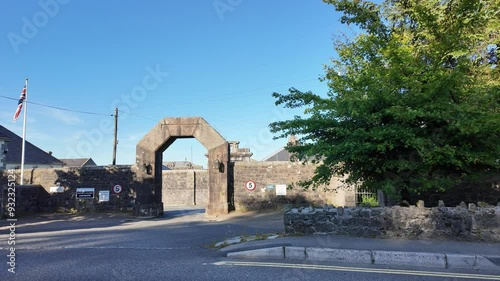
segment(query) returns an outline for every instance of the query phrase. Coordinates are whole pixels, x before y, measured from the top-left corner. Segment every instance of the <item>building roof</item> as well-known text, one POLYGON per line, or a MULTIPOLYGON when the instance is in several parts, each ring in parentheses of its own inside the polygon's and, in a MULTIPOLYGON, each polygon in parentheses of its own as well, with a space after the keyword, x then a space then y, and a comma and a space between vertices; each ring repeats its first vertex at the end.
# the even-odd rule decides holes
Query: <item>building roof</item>
MULTIPOLYGON (((25 159, 24 163, 32 165, 63 165, 63 162, 54 157, 50 154, 46 152, 32 144, 28 141, 25 141, 25 159)), ((6 159, 6 164, 21 164, 22 150, 22 138, 11 131, 0 125, 0 137, 9 138, 10 140, 7 147, 8 151, 6 159)))
POLYGON ((282 148, 268 156, 261 161, 290 161, 291 159, 291 154, 284 148, 282 148))
POLYGON ((97 165, 93 160, 92 158, 76 158, 72 159, 58 159, 64 163, 64 166, 69 167, 76 167, 93 166, 97 166, 97 165))
MULTIPOLYGON (((262 160, 263 161, 291 161, 292 154, 283 147, 262 160)), ((298 140, 296 136, 293 134, 288 137, 288 143, 293 145, 297 144, 298 140)))

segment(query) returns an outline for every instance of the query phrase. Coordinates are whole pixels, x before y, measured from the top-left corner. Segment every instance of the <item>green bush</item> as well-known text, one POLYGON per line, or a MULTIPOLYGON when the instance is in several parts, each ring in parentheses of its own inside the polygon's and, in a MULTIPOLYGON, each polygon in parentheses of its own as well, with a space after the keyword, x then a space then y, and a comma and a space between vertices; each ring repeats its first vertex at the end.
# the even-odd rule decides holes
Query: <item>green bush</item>
POLYGON ((379 202, 378 201, 377 196, 371 195, 363 195, 361 199, 362 199, 360 205, 360 206, 365 207, 377 207, 379 206, 379 202))

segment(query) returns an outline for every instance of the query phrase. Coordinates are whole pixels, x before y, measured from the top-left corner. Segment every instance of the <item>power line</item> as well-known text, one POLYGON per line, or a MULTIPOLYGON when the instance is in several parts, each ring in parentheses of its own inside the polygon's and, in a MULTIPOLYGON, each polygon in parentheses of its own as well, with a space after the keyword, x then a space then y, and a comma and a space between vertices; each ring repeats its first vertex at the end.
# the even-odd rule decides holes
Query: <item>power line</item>
POLYGON ((17 98, 18 99, 14 98, 13 98, 5 96, 0 96, 1 97, 6 99, 15 100, 20 100, 17 98))
POLYGON ((28 101, 28 103, 45 107, 61 110, 71 112, 86 114, 94 115, 107 116, 115 116, 113 115, 115 114, 94 113, 96 112, 83 111, 67 109, 59 107, 51 106, 33 102, 28 101))
MULTIPOLYGON (((44 107, 60 110, 65 111, 78 113, 85 114, 93 115, 108 116, 114 116, 114 114, 108 114, 100 113, 85 111, 75 110, 58 107, 44 104, 39 103, 31 101, 26 101, 27 103, 44 107)), ((18 99, 1 95, 0 97, 3 98, 11 100, 15 100, 17 101, 18 99)))

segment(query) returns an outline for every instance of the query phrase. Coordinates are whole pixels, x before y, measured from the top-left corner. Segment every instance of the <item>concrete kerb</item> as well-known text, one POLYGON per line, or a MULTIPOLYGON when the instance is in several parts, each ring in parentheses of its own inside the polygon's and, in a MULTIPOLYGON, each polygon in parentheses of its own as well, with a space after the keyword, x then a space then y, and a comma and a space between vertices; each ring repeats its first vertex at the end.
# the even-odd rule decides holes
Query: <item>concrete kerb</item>
POLYGON ((256 249, 228 253, 226 257, 233 258, 271 258, 293 260, 303 260, 318 261, 335 262, 357 264, 373 264, 403 266, 418 266, 448 269, 496 270, 500 270, 500 256, 485 256, 456 254, 396 251, 360 250, 323 248, 284 246, 276 247, 256 249))
POLYGON ((284 251, 285 247, 273 247, 271 248, 267 248, 251 250, 242 251, 229 253, 228 252, 227 257, 236 258, 264 258, 262 257, 271 258, 285 258, 284 253, 284 251))
POLYGON ((444 253, 435 253, 413 252, 382 251, 371 251, 373 256, 374 264, 391 265, 398 265, 402 266, 405 265, 420 266, 429 267, 446 268, 446 258, 444 253))
POLYGON ((374 263, 371 252, 367 250, 358 250, 342 249, 320 248, 305 248, 306 256, 306 260, 319 261, 325 261, 338 262, 358 264, 370 264, 374 263))
POLYGON ((447 268, 456 269, 467 269, 488 270, 500 270, 500 256, 478 256, 474 255, 452 254, 447 254, 446 257, 447 264, 447 268))

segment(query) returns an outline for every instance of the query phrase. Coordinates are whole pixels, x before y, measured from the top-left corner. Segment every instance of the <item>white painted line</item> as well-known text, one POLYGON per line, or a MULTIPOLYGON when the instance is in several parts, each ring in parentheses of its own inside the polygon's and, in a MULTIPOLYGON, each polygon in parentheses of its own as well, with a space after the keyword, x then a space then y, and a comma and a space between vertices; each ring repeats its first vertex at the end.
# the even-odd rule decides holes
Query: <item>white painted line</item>
POLYGON ((357 272, 368 273, 388 274, 397 275, 427 276, 437 277, 454 278, 489 280, 500 280, 500 275, 467 274, 447 272, 418 271, 410 270, 381 269, 371 268, 349 267, 302 264, 276 263, 252 262, 221 261, 212 264, 216 266, 236 266, 259 267, 289 268, 296 269, 320 270, 337 271, 357 272))

